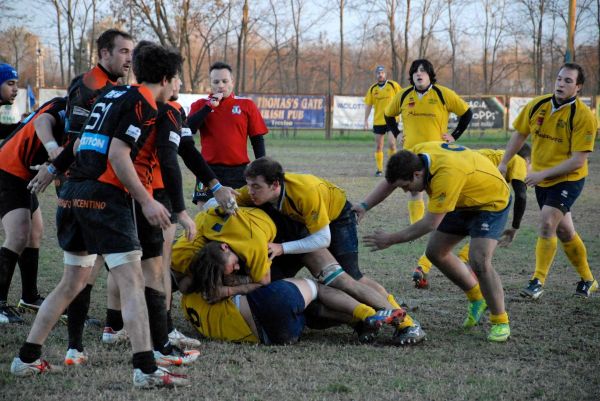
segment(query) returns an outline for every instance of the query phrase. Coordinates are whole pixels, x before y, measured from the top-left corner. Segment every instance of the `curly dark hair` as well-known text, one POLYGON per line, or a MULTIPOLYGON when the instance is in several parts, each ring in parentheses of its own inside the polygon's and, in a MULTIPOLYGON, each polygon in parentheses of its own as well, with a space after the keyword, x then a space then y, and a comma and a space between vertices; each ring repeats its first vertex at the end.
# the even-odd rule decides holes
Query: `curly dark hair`
POLYGON ((195 292, 199 292, 203 294, 208 298, 213 298, 216 294, 216 289, 222 285, 223 279, 223 273, 226 260, 225 255, 221 248, 222 242, 214 241, 210 241, 197 253, 190 264, 189 269, 192 276, 192 283, 191 290, 195 292))
POLYGON ((401 150, 390 157, 387 164, 385 174, 385 178, 388 183, 392 184, 399 180, 408 181, 413 181, 414 173, 423 169, 424 167, 423 163, 416 153, 406 150, 401 150))
POLYGON ((413 78, 413 74, 418 70, 418 67, 422 65, 424 69, 427 73, 429 77, 431 84, 435 84, 437 81, 435 71, 433 66, 431 62, 426 59, 418 59, 413 61, 409 69, 409 80, 411 85, 415 85, 413 78))
POLYGON ((154 83, 159 83, 164 79, 170 80, 182 71, 182 58, 180 54, 177 50, 163 47, 155 43, 147 41, 142 41, 133 49, 133 71, 138 82, 154 83))

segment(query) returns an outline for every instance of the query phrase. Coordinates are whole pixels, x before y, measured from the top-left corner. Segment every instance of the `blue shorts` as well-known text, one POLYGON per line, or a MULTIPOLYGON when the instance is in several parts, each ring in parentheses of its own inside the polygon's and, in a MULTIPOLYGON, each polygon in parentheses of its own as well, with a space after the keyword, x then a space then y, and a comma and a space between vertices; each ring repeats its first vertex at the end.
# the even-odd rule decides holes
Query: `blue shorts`
POLYGON ((535 189, 536 198, 540 209, 546 205, 560 210, 564 214, 568 213, 583 189, 585 181, 585 178, 577 181, 565 181, 549 187, 544 187, 536 186, 535 189))
POLYGON ((273 282, 266 286, 258 288, 247 295, 247 300, 259 333, 259 338, 262 343, 266 345, 281 345, 294 343, 298 341, 303 329, 305 325, 305 318, 304 314, 305 304, 304 298, 296 285, 290 282, 283 280, 273 282))
POLYGON ((379 135, 384 135, 385 133, 389 131, 387 125, 374 125, 373 128, 373 133, 379 135))
POLYGON ((351 210, 352 206, 348 200, 338 218, 330 223, 331 241, 330 245, 328 249, 342 267, 344 271, 357 280, 363 277, 359 267, 358 258, 358 242, 356 214, 351 210))
POLYGON ((503 232, 508 218, 510 206, 512 199, 504 210, 495 212, 489 211, 454 211, 446 214, 436 231, 454 235, 469 236, 472 238, 485 238, 498 240, 503 232))

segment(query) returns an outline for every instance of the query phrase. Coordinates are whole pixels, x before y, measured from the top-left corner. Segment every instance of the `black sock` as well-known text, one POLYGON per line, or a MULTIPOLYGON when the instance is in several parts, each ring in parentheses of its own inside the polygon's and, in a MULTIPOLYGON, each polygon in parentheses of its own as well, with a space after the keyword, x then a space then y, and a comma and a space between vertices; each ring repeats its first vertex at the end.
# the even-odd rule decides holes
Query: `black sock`
POLYGON ((18 262, 21 274, 22 288, 22 299, 27 303, 33 303, 40 297, 37 286, 39 252, 39 248, 28 248, 30 247, 24 249, 24 250, 19 257, 18 262))
POLYGON ((67 319, 68 335, 68 349, 76 349, 81 352, 83 351, 83 333, 88 311, 89 311, 91 292, 93 286, 88 284, 75 298, 68 307, 67 311, 68 321, 67 319))
POLYGON ((173 321, 171 315, 171 310, 170 308, 167 312, 167 332, 169 333, 173 331, 174 330, 174 326, 173 321))
POLYGON ((27 363, 31 363, 35 361, 41 357, 42 345, 33 343, 25 342, 20 349, 19 353, 19 357, 23 362, 27 363))
POLYGON ((148 316, 151 336, 153 344, 154 350, 159 351, 166 355, 165 352, 170 353, 170 347, 168 343, 167 319, 165 294, 149 287, 145 287, 145 295, 148 311, 148 316))
POLYGON ((106 314, 106 326, 112 328, 115 332, 118 331, 122 330, 124 326, 124 323, 122 317, 121 310, 109 309, 107 307, 106 314))
POLYGON ((142 352, 134 353, 133 356, 132 361, 134 369, 140 369, 143 373, 150 374, 156 372, 157 368, 154 356, 152 351, 146 351, 142 352))
POLYGON ((19 256, 18 254, 4 247, 0 247, 0 302, 6 302, 8 298, 8 294, 13 275, 19 256))

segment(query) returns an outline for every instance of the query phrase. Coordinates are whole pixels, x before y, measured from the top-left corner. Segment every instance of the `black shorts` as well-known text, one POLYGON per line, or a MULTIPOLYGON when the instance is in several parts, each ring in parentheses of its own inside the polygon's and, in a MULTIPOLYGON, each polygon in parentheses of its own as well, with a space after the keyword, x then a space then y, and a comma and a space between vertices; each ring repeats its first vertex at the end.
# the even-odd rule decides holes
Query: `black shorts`
POLYGON ((138 202, 135 202, 135 224, 137 228, 137 235, 141 246, 142 252, 141 260, 151 259, 162 255, 162 252, 164 239, 161 227, 151 225, 143 214, 141 206, 138 202))
POLYGON ((58 200, 56 220, 59 244, 64 251, 71 252, 81 252, 86 251, 91 254, 107 254, 128 252, 141 249, 134 220, 132 198, 122 190, 112 185, 91 180, 77 181, 68 180, 61 189, 61 196, 58 200))
POLYGON ((567 181, 559 183, 549 187, 544 187, 536 186, 535 189, 536 198, 540 209, 545 205, 559 209, 564 214, 568 213, 583 189, 585 182, 585 178, 577 181, 567 181))
MULTIPOLYGON (((236 166, 214 165, 208 165, 210 167, 217 177, 220 183, 224 186, 228 186, 235 189, 240 188, 246 185, 246 181, 244 176, 244 172, 246 168, 246 164, 236 166)), ((203 186, 203 184, 197 179, 192 201, 194 204, 207 201, 214 196, 209 188, 203 186)))
POLYGON ((163 188, 159 189, 154 189, 153 194, 154 199, 161 203, 168 211, 170 214, 170 220, 172 224, 176 224, 178 222, 177 217, 173 212, 171 201, 166 190, 163 188))
POLYGON ((39 203, 35 194, 33 194, 27 189, 28 181, 2 170, 0 170, 0 218, 2 218, 8 213, 13 210, 20 209, 29 209, 32 215, 39 207, 39 203))
POLYGON ((385 133, 389 131, 387 125, 374 125, 373 128, 373 133, 379 135, 384 135, 385 133))

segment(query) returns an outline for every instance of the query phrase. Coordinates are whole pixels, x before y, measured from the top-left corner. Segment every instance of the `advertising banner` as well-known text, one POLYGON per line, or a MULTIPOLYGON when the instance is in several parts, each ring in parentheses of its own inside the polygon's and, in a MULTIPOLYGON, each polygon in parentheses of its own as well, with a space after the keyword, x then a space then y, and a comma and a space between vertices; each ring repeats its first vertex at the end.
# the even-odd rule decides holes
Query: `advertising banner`
MULTIPOLYGON (((333 101, 332 126, 333 129, 364 130, 364 120, 365 106, 363 97, 353 96, 334 96, 333 101)), ((369 117, 369 127, 372 127, 373 119, 373 110, 369 117)))
POLYGON ((326 96, 280 95, 265 95, 247 94, 241 95, 252 99, 258 107, 263 118, 268 128, 309 129, 324 129, 326 118, 326 96))
MULTIPOLYGON (((493 96, 485 96, 473 97, 465 96, 464 99, 469 105, 473 113, 473 117, 469 125, 469 129, 480 130, 493 129, 504 130, 504 124, 506 111, 506 107, 503 100, 503 97, 493 96)), ((456 127, 458 123, 458 118, 455 114, 451 113, 449 123, 449 132, 456 127)))

